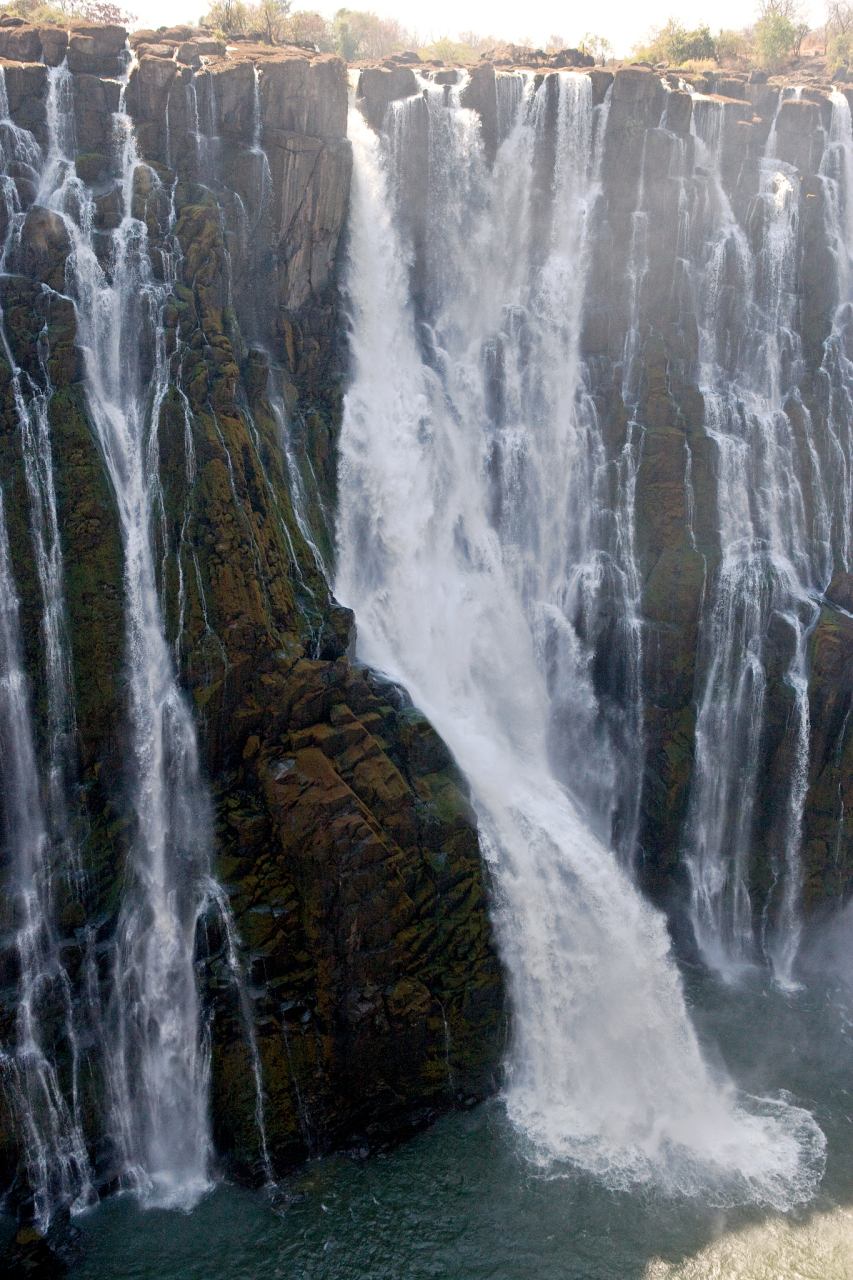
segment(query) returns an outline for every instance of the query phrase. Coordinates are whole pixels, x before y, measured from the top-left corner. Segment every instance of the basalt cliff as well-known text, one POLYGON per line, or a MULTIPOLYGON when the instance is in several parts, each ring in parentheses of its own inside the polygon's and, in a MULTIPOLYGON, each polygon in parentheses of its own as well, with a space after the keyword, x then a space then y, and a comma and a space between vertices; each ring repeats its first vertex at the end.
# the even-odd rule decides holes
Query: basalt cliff
MULTIPOLYGON (((80 324, 80 232, 110 287, 129 225, 148 265, 136 356, 153 423, 145 444, 157 599, 169 658, 196 729, 209 810, 212 886, 193 918, 201 1039, 208 1046, 213 1143, 220 1166, 255 1181, 337 1145, 363 1153, 496 1088, 508 1022, 474 814, 465 780, 444 743, 401 688, 357 661, 354 616, 333 598, 338 443, 349 365, 343 270, 352 162, 344 62, 301 49, 223 43, 184 28, 127 36, 117 27, 34 28, 0 24, 3 170, 0 396, 0 483, 8 542, 8 634, 19 644, 46 823, 52 959, 35 995, 26 982, 26 903, 12 886, 3 900, 0 1023, 5 1088, 0 1119, 0 1166, 19 1203, 32 1196, 37 1144, 23 1122, 21 983, 31 994, 57 1096, 71 1097, 97 1194, 122 1185, 121 1153, 103 1120, 112 1077, 102 1051, 124 901, 141 835, 126 728, 132 680, 127 523, 95 413, 97 374, 80 324), (67 708, 60 725, 53 695, 58 650, 67 655, 67 708), (60 170, 77 212, 48 198, 60 170), (61 646, 51 645, 50 602, 61 614, 61 646)), ((517 71, 418 67, 400 62, 360 69, 355 101, 375 131, 399 130, 398 104, 409 102, 399 213, 410 235, 412 296, 430 360, 429 203, 441 197, 442 169, 423 95, 424 81, 476 116, 482 165, 493 166, 524 94, 539 112, 534 174, 541 241, 547 241, 561 116, 559 76, 584 75, 597 123, 598 186, 586 241, 580 344, 602 500, 599 568, 570 616, 594 708, 582 723, 554 668, 553 756, 556 770, 685 940, 719 916, 744 921, 721 900, 743 883, 748 921, 759 948, 788 910, 806 916, 848 896, 853 872, 853 582, 848 565, 853 469, 849 444, 851 327, 839 227, 847 192, 830 163, 843 110, 831 88, 731 75, 688 85, 645 68, 517 71), (786 587, 771 532, 727 502, 731 469, 746 476, 745 499, 761 507, 770 472, 750 454, 746 380, 766 279, 786 270, 786 312, 762 317, 785 337, 773 374, 786 447, 773 464, 809 565, 786 587), (755 609, 724 583, 750 519, 755 609), (715 813, 744 848, 715 850, 719 865, 738 868, 721 889, 694 850, 712 846, 715 813), (708 753, 715 740, 745 765, 722 786, 708 753), (710 362, 742 389, 738 409, 704 376, 710 362), (743 449, 732 452, 726 426, 741 412, 743 449), (779 181, 764 178, 770 135, 779 181), (708 226, 726 225, 708 261, 708 226), (611 760, 612 778, 596 772, 597 751, 611 760)), ((481 353, 495 435, 489 458, 495 528, 505 516, 503 417, 511 351, 524 350, 524 319, 510 314, 481 353)), ((4 739, 4 870, 15 875, 10 742, 4 739)))

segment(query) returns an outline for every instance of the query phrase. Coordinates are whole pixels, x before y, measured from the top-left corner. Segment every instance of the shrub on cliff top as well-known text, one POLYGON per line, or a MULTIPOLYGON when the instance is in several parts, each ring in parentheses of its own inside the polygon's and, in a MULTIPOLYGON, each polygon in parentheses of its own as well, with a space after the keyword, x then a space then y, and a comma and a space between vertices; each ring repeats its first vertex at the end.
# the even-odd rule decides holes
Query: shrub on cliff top
POLYGON ((769 12, 760 18, 755 28, 755 37, 758 56, 761 65, 769 70, 779 70, 785 64, 796 42, 797 33, 795 24, 787 17, 780 13, 769 12))
POLYGON ((56 3, 50 3, 43 0, 12 0, 14 2, 0 5, 0 12, 7 12, 35 25, 51 25, 64 26, 73 21, 82 21, 128 27, 136 23, 137 15, 105 0, 60 0, 56 3))
POLYGON ((687 30, 678 18, 670 17, 664 26, 650 31, 646 44, 635 49, 634 56, 637 60, 653 63, 664 62, 674 65, 681 65, 686 62, 709 59, 714 59, 716 54, 715 41, 707 24, 702 24, 694 30, 687 30))

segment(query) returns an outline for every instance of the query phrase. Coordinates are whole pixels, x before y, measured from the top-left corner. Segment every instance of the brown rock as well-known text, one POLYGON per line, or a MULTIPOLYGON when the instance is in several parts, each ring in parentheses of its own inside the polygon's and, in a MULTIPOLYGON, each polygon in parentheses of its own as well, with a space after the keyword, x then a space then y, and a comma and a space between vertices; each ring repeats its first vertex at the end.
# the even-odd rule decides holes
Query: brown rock
POLYGON ((37 62, 41 59, 42 46, 38 28, 27 25, 11 26, 0 29, 0 57, 6 57, 13 60, 23 62, 37 62))
POLYGON ((592 68, 587 73, 592 81, 593 89, 593 106, 600 105, 604 102, 608 90, 613 83, 614 79, 613 73, 599 68, 592 68))
POLYGON ((38 29, 42 50, 42 56, 46 65, 51 66, 59 66, 66 56, 69 38, 67 30, 53 26, 43 26, 38 29))
POLYGON ((136 48, 137 56, 140 61, 146 57, 150 57, 170 60, 174 57, 176 46, 166 43, 151 44, 147 43, 140 43, 136 48))
POLYGON ((110 76, 117 75, 120 69, 119 55, 124 48, 127 40, 127 31, 119 26, 85 23, 74 25, 71 29, 68 51, 68 66, 71 71, 110 76))
POLYGON ((201 61, 200 50, 194 42, 188 41, 179 46, 177 52, 177 59, 180 63, 194 67, 201 66, 201 61))
POLYGON ((693 104, 691 95, 686 92, 676 90, 671 92, 667 100, 666 110, 663 123, 665 128, 679 134, 689 134, 692 116, 693 104))
POLYGON ((358 103, 371 127, 377 130, 381 128, 389 102, 413 96, 419 92, 414 73, 409 66, 397 66, 392 69, 375 67, 364 69, 360 75, 356 95, 358 103))
POLYGON ((853 615, 853 575, 841 572, 835 576, 825 593, 827 599, 833 604, 853 615))

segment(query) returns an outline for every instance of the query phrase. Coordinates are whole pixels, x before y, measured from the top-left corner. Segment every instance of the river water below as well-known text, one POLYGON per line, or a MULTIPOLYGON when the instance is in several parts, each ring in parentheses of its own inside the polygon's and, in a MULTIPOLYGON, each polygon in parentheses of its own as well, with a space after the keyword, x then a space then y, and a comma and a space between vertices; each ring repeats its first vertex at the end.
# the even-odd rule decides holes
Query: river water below
POLYGON ((355 1162, 341 1155, 311 1162, 281 1187, 277 1206, 267 1196, 222 1182, 190 1213, 141 1208, 131 1196, 114 1199, 78 1219, 85 1252, 72 1280, 274 1280, 425 1280, 436 1276, 468 1280, 704 1280, 713 1276, 733 1280, 853 1280, 853 995, 849 986, 821 974, 797 992, 779 992, 762 974, 750 973, 733 987, 690 970, 684 976, 688 1002, 708 1059, 724 1066, 745 1093, 790 1100, 811 1110, 827 1137, 827 1167, 816 1198, 784 1215, 745 1205, 725 1208, 700 1200, 606 1189, 600 1182, 564 1166, 545 1175, 525 1160, 500 1098, 445 1119, 394 1151, 355 1162))

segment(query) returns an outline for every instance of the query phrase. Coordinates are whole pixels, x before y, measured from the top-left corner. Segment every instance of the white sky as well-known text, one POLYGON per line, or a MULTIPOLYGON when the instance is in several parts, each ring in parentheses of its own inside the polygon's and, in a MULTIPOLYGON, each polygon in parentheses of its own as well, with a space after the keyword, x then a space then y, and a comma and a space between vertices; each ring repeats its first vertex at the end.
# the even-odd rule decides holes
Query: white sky
MULTIPOLYGON (((618 57, 624 57, 652 26, 661 25, 672 14, 692 28, 706 21, 714 32, 720 27, 741 28, 755 19, 758 0, 713 0, 709 3, 680 3, 676 0, 598 0, 590 11, 584 6, 569 6, 558 0, 527 0, 520 6, 517 0, 436 0, 416 6, 403 0, 337 0, 330 4, 294 0, 293 9, 315 9, 329 17, 338 7, 363 8, 397 19, 426 38, 457 35, 461 31, 470 30, 515 42, 528 36, 537 44, 542 44, 553 34, 562 36, 569 45, 577 44, 587 30, 608 37, 618 57)), ((203 0, 126 0, 126 7, 138 14, 140 25, 154 27, 198 20, 207 7, 203 0)), ((805 7, 813 26, 821 22, 826 7, 822 0, 805 0, 805 7)))

